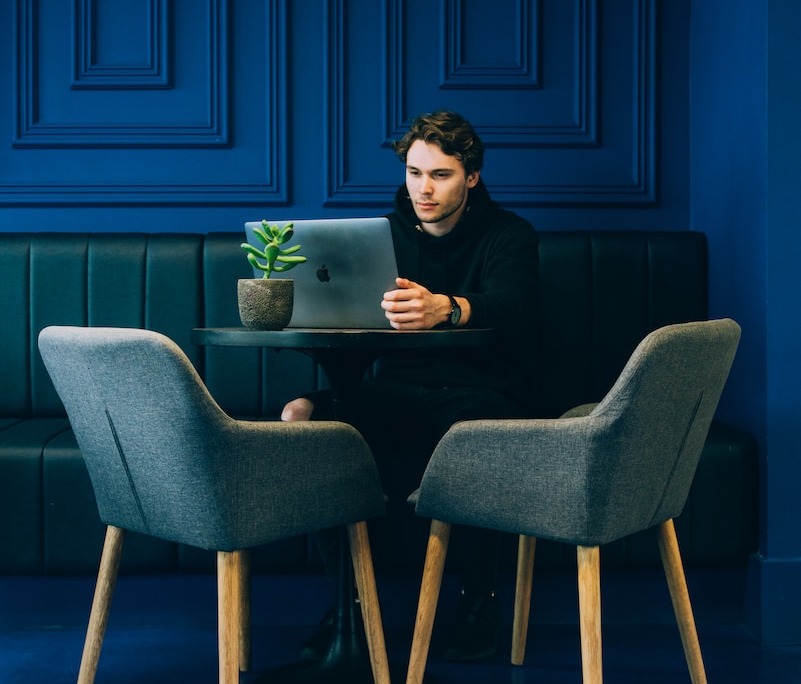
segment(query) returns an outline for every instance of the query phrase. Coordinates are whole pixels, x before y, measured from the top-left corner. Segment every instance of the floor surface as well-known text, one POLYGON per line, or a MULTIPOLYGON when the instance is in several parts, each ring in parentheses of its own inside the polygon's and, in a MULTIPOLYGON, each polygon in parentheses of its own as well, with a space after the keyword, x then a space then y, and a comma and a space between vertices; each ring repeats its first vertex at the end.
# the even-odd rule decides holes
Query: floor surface
MULTIPOLYGON (((118 684, 184 682, 213 684, 217 679, 215 578, 206 575, 122 576, 118 583, 96 681, 118 684)), ((501 587, 503 626, 499 654, 482 663, 454 664, 443 661, 438 652, 455 603, 456 587, 447 577, 443 589, 427 671, 430 684, 580 684, 581 678, 575 578, 569 572, 536 573, 526 661, 522 668, 508 664, 512 597, 510 587, 501 587)), ((4 577, 0 579, 0 684, 63 684, 75 682, 93 588, 93 577, 39 578, 4 577)), ((606 572, 602 580, 604 681, 608 684, 669 684, 690 682, 664 579, 657 571, 606 572)), ((744 574, 736 571, 705 571, 687 573, 709 684, 789 684, 801 682, 801 647, 762 647, 742 625, 744 574)), ((253 587, 253 668, 242 676, 242 684, 263 684, 268 672, 292 662, 333 598, 331 583, 321 577, 256 576, 253 587)), ((419 587, 414 578, 379 578, 379 591, 394 682, 404 682, 419 587)))

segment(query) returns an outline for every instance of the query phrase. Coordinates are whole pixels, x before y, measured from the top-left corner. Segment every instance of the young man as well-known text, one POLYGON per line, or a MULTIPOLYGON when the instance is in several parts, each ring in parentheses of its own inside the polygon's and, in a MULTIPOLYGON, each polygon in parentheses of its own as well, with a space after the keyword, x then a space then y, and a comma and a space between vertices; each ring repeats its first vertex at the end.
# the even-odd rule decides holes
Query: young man
MULTIPOLYGON (((499 208, 489 195, 480 176, 485 148, 472 127, 462 116, 445 110, 418 117, 394 149, 406 168, 406 182, 395 195, 395 211, 389 215, 399 273, 397 288, 386 293, 381 304, 393 329, 406 330, 469 326, 495 329, 495 342, 487 348, 436 350, 392 355, 378 360, 373 375, 348 402, 352 423, 362 432, 374 452, 389 499, 388 515, 411 515, 404 499, 417 487, 426 464, 438 440, 456 421, 483 418, 508 418, 534 415, 535 396, 531 349, 536 343, 537 236, 532 226, 517 215, 499 208)), ((495 585, 496 534, 460 527, 453 536, 461 536, 461 573, 463 584, 455 626, 444 655, 451 660, 476 660, 495 653, 498 613, 495 585)), ((324 419, 331 416, 325 393, 315 393, 289 402, 282 413, 282 420, 324 419)))

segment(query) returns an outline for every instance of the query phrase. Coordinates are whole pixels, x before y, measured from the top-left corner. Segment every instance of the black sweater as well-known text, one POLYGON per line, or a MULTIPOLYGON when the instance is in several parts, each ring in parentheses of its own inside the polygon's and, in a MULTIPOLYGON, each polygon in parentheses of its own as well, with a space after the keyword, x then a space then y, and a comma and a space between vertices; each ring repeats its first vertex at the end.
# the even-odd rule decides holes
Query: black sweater
POLYGON ((469 300, 472 312, 467 327, 492 328, 496 331, 496 342, 490 348, 409 353, 385 358, 378 365, 377 378, 432 387, 467 386, 499 390, 518 402, 524 414, 532 414, 535 403, 533 348, 536 343, 537 234, 530 223, 513 213, 499 208, 481 181, 469 191, 468 206, 460 221, 450 233, 441 237, 434 237, 417 228, 418 221, 404 184, 395 195, 395 212, 389 215, 400 277, 408 278, 424 286, 434 293, 462 296, 469 300))

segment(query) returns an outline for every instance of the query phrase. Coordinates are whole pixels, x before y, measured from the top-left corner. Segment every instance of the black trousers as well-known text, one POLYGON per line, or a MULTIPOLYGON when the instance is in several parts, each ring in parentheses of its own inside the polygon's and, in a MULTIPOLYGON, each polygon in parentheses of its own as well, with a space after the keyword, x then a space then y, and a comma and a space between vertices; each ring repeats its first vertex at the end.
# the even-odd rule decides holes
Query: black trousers
MULTIPOLYGON (((507 397, 491 390, 467 387, 424 387, 395 382, 372 380, 365 382, 349 396, 343 398, 344 418, 358 429, 371 447, 388 500, 387 511, 388 525, 396 527, 415 524, 413 508, 406 502, 409 494, 417 488, 429 459, 438 441, 455 422, 472 419, 521 417, 520 409, 507 397)), ((459 525, 452 532, 454 556, 466 591, 488 591, 494 589, 496 582, 499 534, 492 531, 459 525)), ((320 391, 306 396, 316 404, 312 419, 322 420, 333 418, 330 392, 320 391)), ((318 539, 326 568, 336 559, 332 548, 321 535, 318 539)), ((376 540, 379 546, 391 540, 376 540)))

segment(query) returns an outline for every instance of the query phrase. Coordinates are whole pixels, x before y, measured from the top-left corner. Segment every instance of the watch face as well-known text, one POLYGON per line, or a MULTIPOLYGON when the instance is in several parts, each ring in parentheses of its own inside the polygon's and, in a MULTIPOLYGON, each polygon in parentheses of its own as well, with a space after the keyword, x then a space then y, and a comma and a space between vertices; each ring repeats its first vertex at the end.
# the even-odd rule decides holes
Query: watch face
POLYGON ((460 320, 461 314, 461 309, 458 304, 454 302, 452 306, 452 310, 450 316, 450 321, 451 325, 456 326, 460 320))

